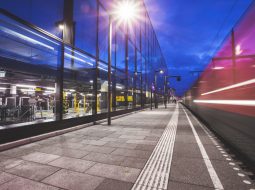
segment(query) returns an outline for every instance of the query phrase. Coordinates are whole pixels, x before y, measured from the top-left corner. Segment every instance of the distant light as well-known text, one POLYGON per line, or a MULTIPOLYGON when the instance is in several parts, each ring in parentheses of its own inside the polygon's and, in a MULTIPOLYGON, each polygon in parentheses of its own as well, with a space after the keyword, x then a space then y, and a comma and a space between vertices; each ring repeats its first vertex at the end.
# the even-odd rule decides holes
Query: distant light
POLYGON ((235 51, 236 51, 236 55, 240 55, 243 51, 242 49, 241 51, 241 46, 239 45, 237 45, 235 51))
POLYGON ((63 24, 59 24, 58 27, 60 30, 64 30, 64 25, 63 24))
POLYGON ((90 80, 90 83, 93 83, 93 80, 90 80))
POLYGON ((0 78, 4 78, 6 75, 6 71, 0 71, 0 78))
POLYGON ((196 103, 200 103, 215 104, 219 104, 232 105, 247 106, 255 106, 255 100, 195 100, 192 102, 196 103))
POLYGON ((255 79, 250 79, 252 80, 249 80, 239 83, 233 85, 227 86, 226 87, 215 90, 201 94, 202 96, 215 93, 222 91, 231 89, 247 85, 255 83, 255 79))
POLYGON ((163 74, 165 72, 162 70, 160 70, 160 74, 163 74))

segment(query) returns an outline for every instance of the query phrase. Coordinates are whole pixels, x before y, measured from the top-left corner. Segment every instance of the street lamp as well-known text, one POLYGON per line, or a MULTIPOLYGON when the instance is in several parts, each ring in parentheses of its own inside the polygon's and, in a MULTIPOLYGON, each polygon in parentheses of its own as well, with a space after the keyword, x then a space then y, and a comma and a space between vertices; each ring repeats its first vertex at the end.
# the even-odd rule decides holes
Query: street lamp
MULTIPOLYGON (((107 117, 108 119, 108 125, 111 125, 111 84, 111 70, 112 42, 112 29, 113 21, 117 21, 118 23, 119 24, 124 23, 125 27, 127 27, 131 26, 132 22, 138 17, 138 13, 139 9, 138 8, 138 4, 133 1, 129 0, 124 1, 124 0, 123 1, 119 1, 113 9, 109 17, 108 46, 108 103, 107 101, 108 111, 107 117)), ((128 35, 126 35, 126 50, 127 52, 128 35)), ((126 56, 126 60, 127 62, 127 58, 126 56)), ((127 95, 126 98, 127 100, 127 95)))
POLYGON ((139 73, 140 75, 140 94, 141 108, 143 107, 143 88, 142 83, 143 85, 142 76, 142 72, 137 72, 137 70, 134 74, 137 76, 139 73))
MULTIPOLYGON (((163 74, 164 74, 164 71, 162 69, 154 71, 154 89, 155 87, 154 92, 154 96, 155 108, 158 108, 157 101, 157 75, 158 73, 163 74)), ((152 108, 152 87, 151 89, 151 110, 152 108)))
POLYGON ((166 101, 167 103, 166 91, 167 87, 166 89, 167 82, 167 79, 170 78, 176 78, 177 81, 181 81, 181 76, 172 76, 168 75, 168 77, 166 74, 164 82, 164 98, 165 108, 167 108, 167 104, 166 101))

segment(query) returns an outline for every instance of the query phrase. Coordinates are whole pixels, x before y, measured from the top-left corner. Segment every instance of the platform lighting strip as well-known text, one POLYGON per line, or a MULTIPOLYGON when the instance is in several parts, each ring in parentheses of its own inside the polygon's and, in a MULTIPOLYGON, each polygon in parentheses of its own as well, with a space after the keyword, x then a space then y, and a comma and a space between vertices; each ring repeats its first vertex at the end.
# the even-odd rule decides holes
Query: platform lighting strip
POLYGON ((232 85, 222 88, 212 91, 201 94, 202 96, 215 93, 222 91, 223 91, 239 87, 255 83, 255 79, 250 79, 252 80, 249 80, 239 83, 232 85))
POLYGON ((196 103, 200 103, 215 104, 233 105, 246 106, 255 106, 255 100, 195 100, 192 102, 196 103))

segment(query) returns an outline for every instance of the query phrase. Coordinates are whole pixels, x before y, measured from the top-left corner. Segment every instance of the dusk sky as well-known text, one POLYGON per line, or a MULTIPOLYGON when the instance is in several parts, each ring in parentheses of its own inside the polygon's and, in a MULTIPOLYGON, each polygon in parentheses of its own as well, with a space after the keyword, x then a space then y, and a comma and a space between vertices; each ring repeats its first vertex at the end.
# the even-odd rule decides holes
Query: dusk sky
POLYGON ((168 65, 170 75, 181 75, 182 79, 182 82, 176 82, 174 78, 170 80, 171 86, 177 90, 177 95, 183 95, 183 93, 191 87, 198 77, 197 75, 192 75, 189 71, 202 71, 209 63, 210 59, 222 42, 226 37, 231 29, 247 9, 253 0, 146 0, 146 5, 149 13, 166 61, 168 65))

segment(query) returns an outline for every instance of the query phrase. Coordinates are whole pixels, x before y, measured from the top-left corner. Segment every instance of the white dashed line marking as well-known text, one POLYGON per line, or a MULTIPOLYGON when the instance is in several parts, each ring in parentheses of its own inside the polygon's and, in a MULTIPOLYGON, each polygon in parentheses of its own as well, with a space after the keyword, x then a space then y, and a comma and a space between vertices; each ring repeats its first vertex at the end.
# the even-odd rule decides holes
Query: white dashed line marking
POLYGON ((231 162, 228 164, 234 166, 236 164, 232 162, 231 162))
POLYGON ((233 169, 237 171, 239 171, 241 169, 234 167, 233 169))
POLYGON ((241 173, 238 173, 238 176, 243 177, 245 177, 245 175, 241 173))
POLYGON ((251 183, 251 182, 247 180, 243 180, 244 183, 250 185, 251 183))
POLYGON ((212 181, 215 189, 224 189, 222 184, 212 164, 208 155, 207 154, 205 149, 195 129, 189 117, 184 108, 183 107, 184 113, 185 113, 189 123, 194 135, 196 140, 201 153, 206 166, 212 181))

